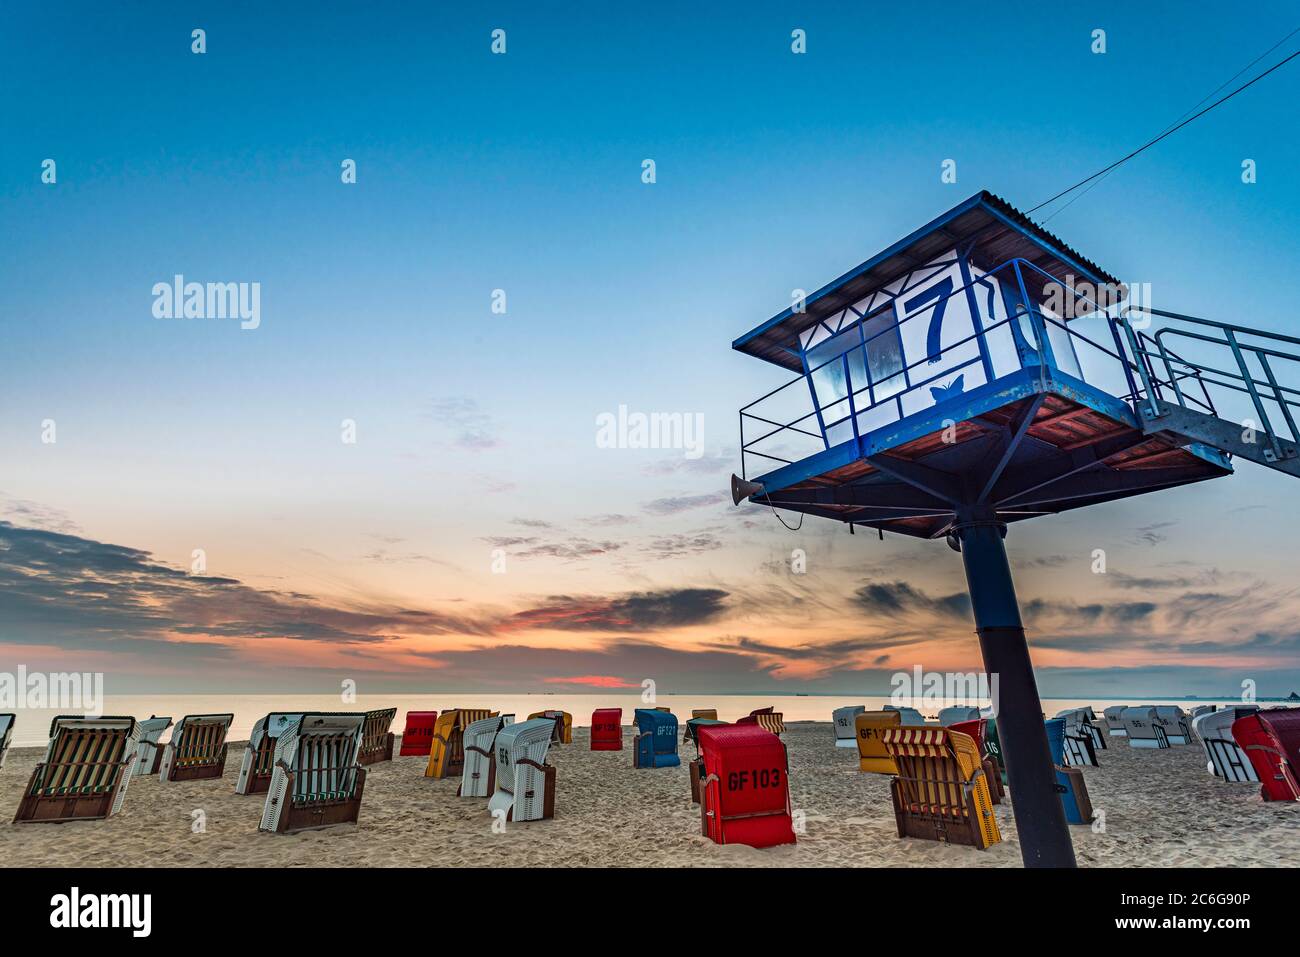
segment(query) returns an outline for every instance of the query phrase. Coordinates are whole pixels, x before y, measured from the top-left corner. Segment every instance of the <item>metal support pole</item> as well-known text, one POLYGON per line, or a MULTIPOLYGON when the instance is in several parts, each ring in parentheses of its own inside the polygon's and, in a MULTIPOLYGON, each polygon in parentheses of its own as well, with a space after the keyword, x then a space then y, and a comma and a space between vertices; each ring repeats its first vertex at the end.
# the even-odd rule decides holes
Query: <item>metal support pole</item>
POLYGON ((958 536, 983 657, 990 683, 996 682, 996 721, 1024 866, 1028 867, 1076 867, 1074 852, 1050 754, 1041 706, 1004 543, 1005 526, 990 509, 962 510, 954 530, 958 536))

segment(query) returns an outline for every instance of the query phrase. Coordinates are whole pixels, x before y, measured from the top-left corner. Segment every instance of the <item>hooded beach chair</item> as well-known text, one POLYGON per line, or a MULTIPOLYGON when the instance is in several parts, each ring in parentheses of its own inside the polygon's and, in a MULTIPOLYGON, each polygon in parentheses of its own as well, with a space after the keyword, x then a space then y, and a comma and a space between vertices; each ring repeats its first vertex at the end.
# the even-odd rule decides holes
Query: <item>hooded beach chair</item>
POLYGON ((774 708, 770 707, 754 710, 749 715, 736 720, 735 725, 747 725, 756 724, 763 729, 779 736, 786 731, 782 713, 774 712, 774 708))
POLYGON ((21 799, 14 823, 100 819, 107 818, 121 809, 131 777, 131 768, 137 757, 136 723, 133 717, 108 717, 58 716, 52 720, 49 743, 43 761, 36 766, 21 799))
POLYGON ((1000 842, 1001 838, 981 757, 974 741, 967 735, 942 727, 900 726, 886 729, 883 734, 884 747, 898 767, 898 774, 891 782, 891 793, 899 838, 912 837, 973 846, 981 850, 1000 842))
POLYGON ((507 726, 498 733, 495 740, 495 786, 487 807, 494 816, 504 812, 506 821, 532 821, 553 818, 555 797, 555 768, 546 763, 547 752, 553 737, 557 719, 542 717, 507 726))
POLYGON ((938 722, 940 726, 949 727, 957 723, 978 720, 981 716, 979 708, 970 706, 951 706, 940 710, 938 716, 938 722))
POLYGON ((392 760, 395 736, 390 729, 397 712, 396 708, 371 710, 366 713, 366 719, 361 750, 358 759, 359 763, 365 765, 392 760))
POLYGON ((691 728, 690 721, 696 719, 709 719, 717 722, 718 718, 716 709, 692 709, 691 718, 683 724, 683 742, 690 740, 691 728))
POLYGON ((146 776, 158 773, 161 766, 163 747, 160 743, 161 734, 172 725, 172 718, 152 716, 148 719, 137 722, 137 758, 132 771, 133 776, 146 776))
POLYGON ((702 748, 698 736, 699 729, 706 726, 722 725, 727 723, 714 718, 700 717, 693 717, 686 722, 686 731, 684 739, 693 742, 696 748, 696 757, 688 762, 690 776, 691 794, 692 803, 696 804, 700 803, 700 782, 704 776, 702 748))
POLYGON ((718 844, 743 844, 758 848, 795 843, 788 785, 788 759, 785 745, 778 736, 755 723, 737 725, 703 725, 696 728, 702 756, 704 774, 700 783, 701 833, 718 844))
POLYGON ((837 748, 856 748, 856 716, 865 712, 865 706, 847 706, 834 710, 832 716, 835 735, 835 744, 837 748))
POLYGON ((621 708, 601 708, 594 711, 591 718, 590 751, 609 751, 622 750, 621 708))
POLYGON ((571 713, 559 710, 547 710, 534 713, 529 716, 528 720, 544 719, 551 719, 554 723, 554 733, 553 742, 559 744, 572 744, 572 736, 573 719, 571 713))
POLYGON ((1204 705, 1194 706, 1189 713, 1189 723, 1191 724, 1193 736, 1197 734, 1195 725, 1196 719, 1206 714, 1212 713, 1219 710, 1217 705, 1204 705))
POLYGON ((290 833, 357 821, 367 772, 358 760, 363 743, 368 714, 358 713, 306 713, 293 725, 282 732, 276 743, 273 770, 259 829, 267 832, 290 833))
POLYGON ((1154 710, 1158 721, 1163 725, 1167 739, 1170 745, 1185 745, 1191 743, 1192 735, 1190 724, 1190 719, 1186 712, 1179 706, 1155 706, 1154 710))
POLYGON ((499 732, 514 723, 514 715, 490 715, 474 721, 465 726, 463 733, 463 768, 457 794, 462 797, 490 797, 495 787, 495 739, 499 732))
POLYGON ((1073 734, 1087 734, 1092 740, 1094 751, 1106 749, 1106 736, 1098 725, 1099 719, 1091 707, 1079 707, 1061 711, 1055 717, 1066 720, 1067 729, 1073 728, 1073 734))
POLYGON ((1165 749, 1170 747, 1166 734, 1164 723, 1159 720, 1152 705, 1125 708, 1121 715, 1130 747, 1142 749, 1165 749))
POLYGON ((640 768, 676 767, 681 763, 677 748, 678 719, 670 712, 660 709, 636 709, 634 713, 636 732, 633 743, 633 767, 640 768))
POLYGON ((462 777, 465 763, 464 730, 474 723, 488 717, 494 717, 498 714, 487 709, 450 709, 442 712, 435 723, 425 776, 437 779, 462 777))
POLYGON ((1065 723, 1063 719, 1046 719, 1045 725, 1051 759, 1055 768, 1056 790, 1060 795, 1067 823, 1074 824, 1090 824, 1094 818, 1082 770, 1064 764, 1065 739, 1065 723))
POLYGON ((988 730, 992 723, 992 719, 980 717, 980 718, 955 723, 950 726, 950 730, 967 735, 975 742, 977 751, 981 757, 992 803, 995 805, 1000 804, 1005 793, 998 763, 990 752, 988 742, 988 730))
POLYGON ((1128 732, 1123 720, 1123 712, 1127 709, 1123 704, 1104 708, 1103 717, 1107 727, 1108 736, 1125 737, 1128 732))
POLYGON ((235 792, 242 795, 265 793, 270 787, 277 741, 284 732, 297 726, 303 716, 303 713, 270 713, 255 723, 242 759, 235 792))
POLYGON ((1232 726, 1233 738, 1248 756, 1261 783, 1261 797, 1266 801, 1300 801, 1300 708, 1275 708, 1256 712, 1237 719, 1232 726))
POLYGON ((1063 722, 1063 741, 1064 763, 1069 766, 1099 766, 1096 754, 1096 744, 1091 728, 1081 710, 1070 710, 1054 718, 1063 722))
POLYGON ((10 745, 13 730, 16 719, 15 713, 0 713, 0 768, 3 768, 8 749, 10 745))
POLYGON ((405 724, 398 756, 428 756, 431 746, 435 723, 439 712, 435 711, 407 711, 405 718, 405 724))
POLYGON ((868 711, 855 717, 856 744, 858 748, 860 771, 865 772, 895 775, 899 772, 896 764, 884 745, 883 734, 888 729, 899 727, 902 721, 902 714, 896 710, 868 711))
POLYGON ((885 705, 882 710, 889 711, 896 711, 900 713, 901 717, 901 722, 903 726, 926 726, 926 721, 924 717, 920 712, 913 708, 907 707, 897 707, 890 705, 885 705))
POLYGON ((1259 782, 1251 760, 1232 735, 1232 726, 1238 719, 1257 712, 1259 708, 1255 706, 1240 706, 1202 713, 1192 718, 1193 733, 1200 741, 1208 759, 1207 770, 1212 774, 1228 782, 1259 782))
POLYGON ((226 737, 234 714, 185 715, 173 728, 170 740, 164 751, 159 772, 161 781, 174 782, 221 777, 224 773, 227 755, 226 737))

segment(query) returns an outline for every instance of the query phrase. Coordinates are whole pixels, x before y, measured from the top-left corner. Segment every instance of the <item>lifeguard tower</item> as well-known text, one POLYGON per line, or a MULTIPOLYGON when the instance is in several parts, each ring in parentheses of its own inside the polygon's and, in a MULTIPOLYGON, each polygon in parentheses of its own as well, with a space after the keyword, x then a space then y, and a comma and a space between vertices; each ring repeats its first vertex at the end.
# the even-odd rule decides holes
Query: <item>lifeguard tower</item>
POLYGON ((999 677, 998 724, 1024 861, 1028 866, 1073 866, 1074 856, 1051 764, 1040 704, 1003 541, 1010 523, 1231 474, 1231 454, 1300 476, 1295 420, 1300 391, 1279 384, 1276 367, 1300 361, 1300 356, 1278 350, 1279 343, 1300 344, 1299 339, 1126 304, 1127 290, 1120 281, 996 196, 982 191, 733 342, 733 347, 798 375, 741 410, 742 475, 733 477, 733 497, 879 530, 946 541, 962 554, 986 671, 999 677), (1158 331, 1150 326, 1152 315, 1169 321, 1158 331))

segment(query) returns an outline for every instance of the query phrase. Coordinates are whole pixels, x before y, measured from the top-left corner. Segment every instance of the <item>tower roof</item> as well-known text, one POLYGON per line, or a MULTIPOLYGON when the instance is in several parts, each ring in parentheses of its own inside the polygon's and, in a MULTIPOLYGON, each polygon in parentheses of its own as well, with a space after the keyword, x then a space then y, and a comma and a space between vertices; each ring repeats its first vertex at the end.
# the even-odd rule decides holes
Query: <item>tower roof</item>
POLYGON ((804 313, 788 308, 734 341, 733 348, 797 372, 803 372, 798 355, 798 337, 802 331, 954 247, 976 240, 971 256, 980 269, 991 269, 1012 258, 1021 258, 1054 275, 1071 274, 1091 282, 1118 284, 1119 280, 1083 256, 1001 198, 983 190, 806 297, 804 313))

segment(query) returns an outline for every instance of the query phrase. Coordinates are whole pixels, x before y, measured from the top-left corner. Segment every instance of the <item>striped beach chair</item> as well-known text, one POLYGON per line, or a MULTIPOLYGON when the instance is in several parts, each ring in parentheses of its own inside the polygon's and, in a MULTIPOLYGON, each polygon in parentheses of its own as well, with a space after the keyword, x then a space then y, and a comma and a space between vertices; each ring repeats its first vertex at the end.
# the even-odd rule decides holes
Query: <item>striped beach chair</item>
POLYGON ((1228 782, 1258 782, 1258 777, 1248 756, 1233 737, 1231 728, 1238 718, 1245 717, 1258 711, 1258 706, 1240 706, 1204 712, 1192 718, 1193 733, 1199 738, 1208 760, 1206 769, 1212 774, 1228 782))
POLYGON ((559 710, 544 710, 529 715, 528 720, 549 719, 554 722, 554 733, 553 742, 559 744, 572 744, 572 736, 573 718, 571 713, 559 710))
POLYGON ((835 744, 837 748, 856 748, 856 716, 866 711, 864 706, 859 705, 843 707, 833 710, 832 719, 835 735, 835 744))
POLYGON ((395 740, 395 736, 391 729, 391 725, 397 714, 396 708, 374 710, 366 712, 366 718, 361 749, 358 759, 360 764, 367 765, 392 760, 395 740))
POLYGON ((303 713, 271 713, 257 721, 252 730, 249 742, 244 752, 236 785, 235 792, 243 795, 264 793, 269 789, 272 775, 276 745, 281 735, 297 726, 303 716, 303 713))
POLYGON ((132 771, 133 776, 146 776, 158 773, 161 766, 163 747, 160 743, 161 734, 172 725, 172 717, 165 717, 152 716, 148 719, 137 722, 137 757, 132 771))
POLYGON ((557 722, 555 718, 541 717, 511 725, 501 730, 495 738, 495 786, 487 808, 494 816, 501 815, 508 821, 532 821, 553 818, 555 799, 555 768, 545 762, 557 722))
POLYGON ((898 709, 893 710, 869 711, 858 715, 855 720, 855 732, 861 772, 894 775, 898 774, 898 768, 893 758, 884 746, 883 735, 887 729, 896 728, 901 725, 902 716, 898 709))
POLYGON ((185 715, 175 726, 169 742, 164 750, 159 772, 161 781, 174 782, 221 777, 224 773, 227 755, 226 736, 234 714, 185 715))
POLYGON ((941 727, 900 726, 883 731, 883 745, 900 770, 890 785, 899 837, 913 837, 972 846, 983 849, 1000 842, 1001 838, 981 758, 975 743, 969 736, 941 727))
POLYGON ((3 768, 8 749, 10 745, 11 740, 16 717, 15 713, 0 713, 0 768, 3 768))
POLYGON ((734 723, 738 725, 756 724, 763 729, 779 736, 786 731, 782 713, 776 713, 772 707, 754 710, 747 716, 739 719, 734 723))
POLYGON ((121 809, 131 777, 131 769, 137 755, 136 721, 131 717, 107 717, 57 716, 52 722, 49 742, 44 759, 34 770, 18 807, 14 823, 43 822, 107 818, 121 809))
POLYGON ((485 709, 450 709, 442 712, 435 724, 425 776, 433 779, 461 778, 465 765, 464 732, 469 725, 488 717, 494 717, 498 713, 485 709))
POLYGON ((358 760, 364 738, 367 713, 306 713, 293 725, 282 732, 276 742, 273 770, 259 829, 266 832, 290 833, 357 821, 367 772, 358 760))
POLYGON ((490 797, 495 787, 495 740, 500 731, 514 723, 514 715, 492 715, 470 722, 463 730, 463 769, 457 795, 463 797, 490 797))

